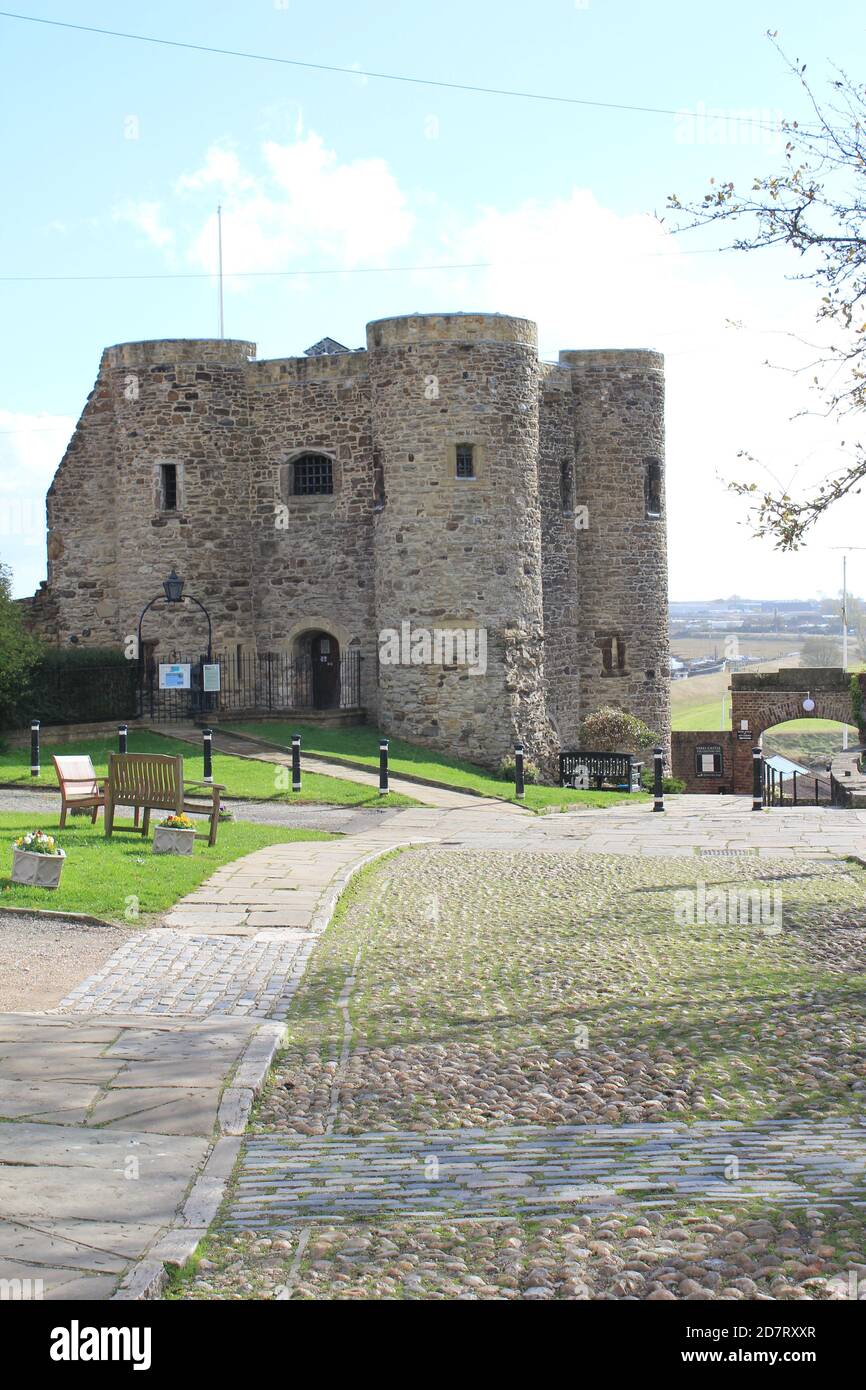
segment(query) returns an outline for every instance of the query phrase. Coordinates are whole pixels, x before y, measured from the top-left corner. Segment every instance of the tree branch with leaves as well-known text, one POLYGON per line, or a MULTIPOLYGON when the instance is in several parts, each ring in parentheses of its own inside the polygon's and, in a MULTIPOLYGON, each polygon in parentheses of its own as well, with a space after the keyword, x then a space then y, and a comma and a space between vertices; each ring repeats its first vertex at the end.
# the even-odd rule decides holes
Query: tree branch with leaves
MULTIPOLYGON (((816 347, 816 357, 800 370, 811 374, 810 386, 821 394, 823 414, 837 419, 858 414, 866 407, 866 89, 837 68, 827 100, 819 99, 806 77, 806 64, 786 57, 774 32, 767 35, 799 85, 813 116, 808 125, 784 119, 779 126, 785 142, 781 169, 755 178, 747 189, 711 178, 709 191, 699 201, 689 202, 672 193, 667 200, 670 211, 685 215, 676 228, 677 233, 717 224, 730 224, 735 231, 727 248, 749 253, 781 246, 797 254, 803 266, 792 278, 812 283, 819 296, 815 315, 827 339, 816 347)), ((820 484, 809 496, 797 499, 781 488, 776 492, 760 488, 754 481, 731 483, 732 490, 755 500, 751 512, 755 535, 772 538, 778 550, 799 550, 809 530, 841 497, 859 493, 866 473, 866 452, 859 442, 851 444, 852 464, 820 484)), ((743 450, 739 456, 758 462, 743 450)))

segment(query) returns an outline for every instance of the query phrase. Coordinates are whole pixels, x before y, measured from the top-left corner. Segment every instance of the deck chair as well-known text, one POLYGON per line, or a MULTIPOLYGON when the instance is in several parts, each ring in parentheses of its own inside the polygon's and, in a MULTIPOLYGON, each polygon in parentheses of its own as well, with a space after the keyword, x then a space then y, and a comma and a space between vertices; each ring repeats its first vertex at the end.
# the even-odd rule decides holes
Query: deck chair
POLYGON ((96 823, 100 806, 105 807, 105 791, 98 783, 92 761, 89 756, 53 756, 53 762, 61 793, 61 812, 59 825, 61 829, 65 828, 67 812, 71 809, 92 809, 91 824, 96 823))

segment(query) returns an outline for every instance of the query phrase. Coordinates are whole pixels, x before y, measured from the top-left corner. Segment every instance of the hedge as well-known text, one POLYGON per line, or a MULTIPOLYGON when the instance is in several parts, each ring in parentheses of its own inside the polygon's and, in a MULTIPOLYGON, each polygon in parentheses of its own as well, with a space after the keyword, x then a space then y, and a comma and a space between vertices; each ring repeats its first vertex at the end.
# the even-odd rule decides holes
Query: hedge
POLYGON ((43 654, 32 674, 29 718, 37 718, 46 724, 83 723, 134 717, 137 713, 137 663, 126 659, 120 650, 99 648, 75 649, 50 649, 43 654))

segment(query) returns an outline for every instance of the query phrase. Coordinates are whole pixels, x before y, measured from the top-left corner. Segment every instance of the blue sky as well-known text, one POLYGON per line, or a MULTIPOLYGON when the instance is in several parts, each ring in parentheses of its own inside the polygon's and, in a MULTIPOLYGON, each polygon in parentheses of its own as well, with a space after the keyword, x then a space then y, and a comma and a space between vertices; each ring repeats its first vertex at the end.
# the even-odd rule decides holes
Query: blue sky
MULTIPOLYGON (((828 547, 858 541, 859 503, 825 524, 804 556, 782 558, 740 526, 743 505, 726 494, 723 479, 744 475, 737 449, 756 452, 779 479, 809 482, 838 458, 839 433, 816 421, 787 422, 809 400, 802 380, 762 365, 765 358, 792 363, 790 334, 811 327, 811 296, 785 279, 787 260, 713 254, 714 237, 673 238, 651 218, 671 192, 700 194, 710 175, 743 179, 779 164, 780 152, 773 133, 735 121, 743 110, 771 125, 779 114, 803 114, 802 97, 763 32, 777 28, 787 53, 805 59, 819 87, 836 60, 862 78, 866 27, 859 3, 743 0, 712 8, 680 0, 560 0, 414 4, 247 0, 243 3, 46 3, 25 12, 64 21, 334 65, 711 115, 709 120, 482 95, 209 55, 0 18, 6 216, 0 224, 4 276, 161 276, 165 279, 0 281, 4 328, 0 402, 0 556, 14 566, 17 593, 31 592, 45 572, 41 498, 95 376, 102 347, 121 340, 217 334, 214 209, 224 204, 225 265, 229 271, 325 271, 329 274, 227 278, 226 333, 256 341, 260 357, 296 354, 325 334, 357 347, 369 319, 417 310, 492 309, 534 317, 547 358, 565 347, 650 346, 668 354, 668 480, 672 598, 814 594, 838 588, 839 557, 828 547), (394 267, 467 262, 492 263, 476 270, 395 271, 394 267)), ((855 554, 849 566, 854 586, 866 591, 866 572, 855 554)))

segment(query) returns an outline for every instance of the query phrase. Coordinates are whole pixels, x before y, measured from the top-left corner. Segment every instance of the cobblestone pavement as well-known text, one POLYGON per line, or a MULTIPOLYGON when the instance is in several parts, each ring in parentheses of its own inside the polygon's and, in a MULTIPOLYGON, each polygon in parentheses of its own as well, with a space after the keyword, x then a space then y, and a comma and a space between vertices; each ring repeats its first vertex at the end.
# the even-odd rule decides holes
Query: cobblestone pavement
POLYGON ((301 1141, 261 1135, 249 1139, 225 1224, 229 1227, 261 1227, 300 1220, 331 1221, 349 1218, 506 1215, 515 1218, 627 1204, 657 1208, 685 1199, 747 1204, 757 1198, 772 1199, 776 1205, 816 1206, 845 1197, 866 1209, 866 1125, 835 1118, 817 1124, 799 1120, 767 1122, 748 1127, 730 1124, 519 1127, 318 1137, 301 1141))
MULTIPOLYGON (((57 1163, 103 1105, 95 1124, 127 1132, 197 1136, 205 1147, 177 1149, 177 1167, 158 1222, 162 1232, 213 1140, 215 1117, 232 1064, 200 1039, 184 1039, 177 1029, 268 1029, 286 1018, 293 1035, 262 1106, 256 1144, 290 1154, 326 1135, 345 1146, 349 1199, 360 1193, 358 1162, 386 1129, 410 1137, 397 1162, 433 1143, 452 1155, 468 1131, 511 1132, 523 1164, 530 1156, 525 1126, 539 1125, 548 1152, 527 1175, 540 1192, 561 1158, 561 1126, 662 1124, 665 1163, 684 1162, 673 1125, 733 1119, 753 1134, 742 1142, 749 1163, 770 1154, 756 1127, 765 1119, 813 1124, 810 1143, 838 1122, 831 1167, 790 1168, 786 1180, 848 1205, 860 1151, 852 1147, 863 1086, 863 888, 861 871, 838 860, 863 849, 866 816, 817 810, 752 815, 741 798, 682 798, 660 817, 644 805, 539 817, 465 797, 459 806, 411 808, 361 823, 369 829, 328 843, 272 846, 220 870, 169 914, 166 925, 131 939, 45 1023, 110 1030, 87 1043, 29 1034, 36 1051, 10 1032, 10 1072, 0 1083, 12 1123, 0 1127, 14 1156, 13 1124, 60 1128, 57 1163), (781 936, 712 930, 679 935, 670 928, 670 895, 697 875, 711 882, 775 881, 785 886, 785 931, 781 936), (103 1049, 116 1026, 169 1031, 149 1060, 147 1086, 105 1080, 103 1049), (351 899, 335 930, 322 935, 340 893, 356 865, 397 845, 427 840, 439 849, 399 857, 376 877, 376 900, 351 899), (574 1027, 590 1024, 591 1050, 575 1050, 574 1027), (39 1078, 40 1096, 28 1097, 28 1076, 39 1078), (311 975, 306 958, 315 946, 321 953, 311 975)), ((408 1233, 393 1216, 380 1236, 357 1230, 334 1241, 320 1224, 313 1239, 329 1249, 321 1279, 293 1235, 288 1240, 298 1294, 420 1296, 426 1287, 418 1242, 438 1239, 433 1227, 408 1233), (351 1239, 372 1242, 378 1253, 361 1278, 342 1282, 341 1261, 353 1258, 351 1239), (392 1257, 411 1267, 394 1285, 381 1262, 392 1257)), ((437 1284, 451 1297, 496 1296, 547 1297, 540 1264, 511 1286, 476 1261, 489 1233, 481 1226, 464 1274, 437 1284)), ((40 1187, 43 1234, 73 1219, 52 1173, 40 1187)), ((700 1276, 700 1295, 680 1288, 672 1296, 716 1297, 713 1270, 687 1246, 675 1277, 700 1276)), ((717 1217, 720 1242, 748 1240, 748 1279, 759 1272, 761 1235, 717 1217)), ((88 1179, 74 1218, 96 1221, 102 1204, 99 1181, 88 1179)), ((593 1266, 591 1296, 631 1296, 627 1287, 593 1266)), ((648 1247, 670 1238, 644 1214, 649 1235, 631 1238, 612 1214, 609 1228, 648 1247)), ((242 1262, 220 1293, 255 1287, 242 1262)), ((105 1240, 114 1257, 111 1288, 132 1256, 105 1240)), ((149 1227, 128 1244, 138 1252, 159 1248, 149 1227)), ((556 1283, 556 1296, 584 1296, 571 1274, 556 1283)), ((560 1259, 559 1236, 535 1235, 559 1253, 532 1253, 538 1261, 560 1259)), ((16 1227, 0 1268, 18 1267, 16 1227)), ((71 1296, 107 1297, 105 1280, 71 1296)), ((642 1296, 663 1296, 666 1267, 642 1296)), ((216 1245, 233 1262, 232 1227, 216 1245)), ((693 1159, 706 1166, 722 1155, 705 1147, 693 1159)), ((215 1209, 212 1196, 197 1217, 203 1229, 215 1209)), ((681 1176, 659 1203, 682 1198, 681 1176)), ((0 1217, 24 1219, 4 1197, 0 1217)), ((565 1237, 583 1240, 580 1216, 565 1237)), ((862 1237, 854 1227, 844 1233, 849 1246, 862 1237)), ((821 1240, 814 1225, 802 1241, 821 1240)))
POLYGON ((167 929, 158 929, 141 934, 125 944, 96 972, 71 991, 59 1004, 60 1011, 87 1013, 185 1017, 211 1015, 283 1019, 306 960, 310 941, 308 932, 284 930, 267 939, 206 935, 167 929))
POLYGON ((678 834, 676 855, 594 854, 519 845, 503 830, 496 852, 457 841, 402 854, 370 875, 317 946, 288 1019, 288 1038, 247 1138, 229 1201, 212 1232, 206 1258, 182 1286, 178 1296, 236 1298, 845 1298, 866 1295, 866 1128, 864 1124, 866 1009, 861 985, 866 961, 866 875, 860 865, 823 854, 802 862, 729 844, 703 845, 703 825, 693 844, 678 834), (694 904, 699 891, 781 893, 779 930, 763 930, 758 918, 683 918, 680 908, 694 904))

